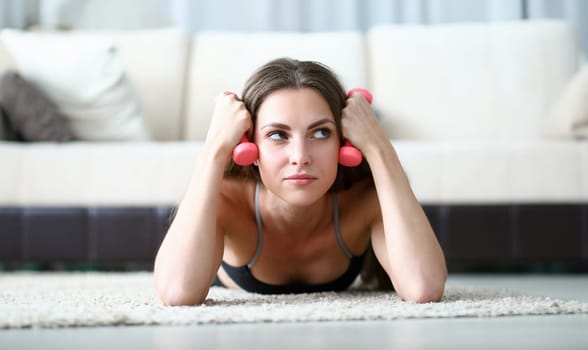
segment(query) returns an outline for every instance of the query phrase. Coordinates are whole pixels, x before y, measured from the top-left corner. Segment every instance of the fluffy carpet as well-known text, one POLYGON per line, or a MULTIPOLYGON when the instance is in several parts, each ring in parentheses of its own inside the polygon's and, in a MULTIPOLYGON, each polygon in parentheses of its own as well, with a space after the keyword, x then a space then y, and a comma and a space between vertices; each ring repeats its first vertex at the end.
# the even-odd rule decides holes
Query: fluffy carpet
POLYGON ((267 296, 212 287, 204 305, 188 307, 164 307, 158 299, 153 288, 152 273, 5 273, 0 275, 0 328, 38 328, 127 325, 172 325, 325 321, 366 320, 387 320, 413 318, 482 317, 521 315, 563 314, 588 313, 588 303, 522 295, 504 290, 494 290, 448 285, 442 301, 438 303, 422 304, 403 302, 393 293, 357 291, 295 295, 281 295, 267 296))

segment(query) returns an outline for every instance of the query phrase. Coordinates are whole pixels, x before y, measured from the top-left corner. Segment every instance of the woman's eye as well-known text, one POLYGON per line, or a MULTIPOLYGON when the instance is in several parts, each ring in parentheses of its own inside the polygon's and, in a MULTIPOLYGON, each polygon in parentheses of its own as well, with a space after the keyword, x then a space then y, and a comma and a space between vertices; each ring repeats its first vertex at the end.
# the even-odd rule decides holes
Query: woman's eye
POLYGON ((273 131, 269 133, 268 133, 267 137, 272 140, 282 140, 286 139, 286 135, 284 132, 280 131, 273 131))
POLYGON ((330 136, 331 132, 329 129, 325 128, 323 129, 319 129, 315 131, 314 130, 313 136, 314 138, 321 139, 327 138, 330 136))

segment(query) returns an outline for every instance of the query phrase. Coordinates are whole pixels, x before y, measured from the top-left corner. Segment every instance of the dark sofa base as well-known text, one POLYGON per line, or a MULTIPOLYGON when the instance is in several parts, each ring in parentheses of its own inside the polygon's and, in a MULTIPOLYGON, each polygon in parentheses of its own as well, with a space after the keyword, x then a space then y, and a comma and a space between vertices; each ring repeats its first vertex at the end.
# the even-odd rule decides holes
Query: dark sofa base
MULTIPOLYGON (((0 262, 6 266, 16 266, 20 264, 35 263, 45 266, 54 266, 64 263, 96 264, 102 266, 151 266, 156 252, 167 230, 172 207, 82 207, 53 208, 35 207, 0 207, 0 262)), ((554 263, 583 268, 588 265, 588 204, 561 204, 539 205, 522 204, 518 205, 424 205, 425 210, 444 250, 449 267, 464 269, 473 266, 540 266, 547 263, 554 263)))
POLYGON ((0 262, 112 262, 141 262, 152 261, 168 227, 171 209, 167 207, 148 208, 144 207, 112 207, 44 208, 40 207, 28 208, 14 208, 2 207, 0 211, 0 262))
POLYGON ((425 206, 425 210, 444 249, 448 262, 493 263, 514 263, 560 261, 576 262, 581 261, 588 261, 588 204, 558 204, 540 205, 522 204, 520 205, 463 205, 441 206, 425 206))

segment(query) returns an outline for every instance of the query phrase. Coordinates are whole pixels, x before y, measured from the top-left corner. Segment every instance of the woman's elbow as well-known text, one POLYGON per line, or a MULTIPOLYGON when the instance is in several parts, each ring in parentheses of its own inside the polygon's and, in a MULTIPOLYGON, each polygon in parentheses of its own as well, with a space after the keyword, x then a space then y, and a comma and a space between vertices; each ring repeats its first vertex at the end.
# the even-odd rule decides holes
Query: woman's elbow
POLYGON ((402 299, 405 301, 417 303, 427 303, 438 302, 442 299, 443 293, 443 289, 439 290, 425 290, 418 292, 414 292, 409 294, 402 299))
POLYGON ((445 287, 446 277, 435 279, 435 280, 426 282, 416 283, 408 290, 400 297, 405 301, 420 303, 425 303, 438 302, 442 299, 444 292, 445 287))
POLYGON ((176 287, 170 288, 162 288, 158 289, 158 294, 161 301, 164 305, 169 306, 188 306, 201 305, 205 300, 208 293, 208 290, 197 292, 199 291, 188 291, 184 288, 176 287))

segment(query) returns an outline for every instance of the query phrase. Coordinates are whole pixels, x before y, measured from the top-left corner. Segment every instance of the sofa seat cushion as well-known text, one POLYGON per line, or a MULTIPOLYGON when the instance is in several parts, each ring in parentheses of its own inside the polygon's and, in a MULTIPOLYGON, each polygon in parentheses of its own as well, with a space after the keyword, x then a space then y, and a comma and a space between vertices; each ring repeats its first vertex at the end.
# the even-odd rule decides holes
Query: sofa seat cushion
POLYGON ((474 204, 553 203, 575 203, 588 201, 588 141, 555 140, 546 142, 528 141, 511 142, 471 141, 467 142, 397 141, 393 142, 417 198, 424 204, 474 204))
MULTIPOLYGON (((24 145, 0 141, 0 164, 11 164, 0 171, 0 205, 5 206, 143 206, 178 205, 192 174, 194 163, 203 144, 196 142, 135 143, 129 144, 106 143, 94 144, 78 142, 57 145, 44 143, 24 145)), ((575 203, 588 201, 588 141, 562 141, 543 142, 524 141, 507 143, 485 142, 433 142, 393 141, 416 196, 423 204, 538 203, 575 203)))
POLYGON ((0 175, 0 206, 142 206, 177 205, 185 190, 201 145, 196 143, 170 142, 102 143, 74 142, 63 144, 42 143, 22 144, 7 142, 0 142, 0 164, 5 164, 0 175))

